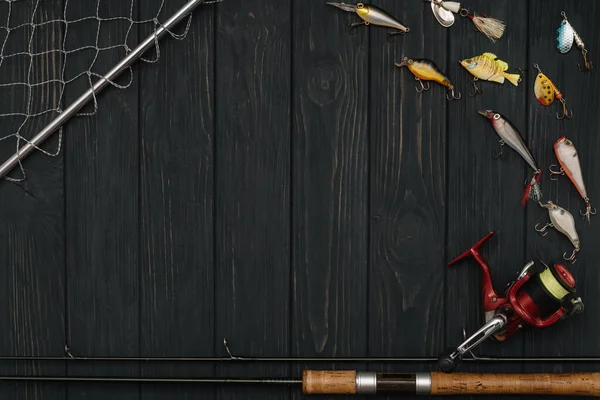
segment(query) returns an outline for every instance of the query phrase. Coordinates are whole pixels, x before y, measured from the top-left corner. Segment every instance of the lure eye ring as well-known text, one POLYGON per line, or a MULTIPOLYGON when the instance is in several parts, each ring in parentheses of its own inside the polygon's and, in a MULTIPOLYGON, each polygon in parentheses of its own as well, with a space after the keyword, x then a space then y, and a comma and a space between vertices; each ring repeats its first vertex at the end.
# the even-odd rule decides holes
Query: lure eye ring
POLYGON ((497 114, 494 114, 493 118, 494 120, 498 120, 500 118, 500 114, 496 113, 497 114))
POLYGON ((356 6, 357 9, 361 9, 364 8, 364 4, 362 3, 357 3, 356 6))

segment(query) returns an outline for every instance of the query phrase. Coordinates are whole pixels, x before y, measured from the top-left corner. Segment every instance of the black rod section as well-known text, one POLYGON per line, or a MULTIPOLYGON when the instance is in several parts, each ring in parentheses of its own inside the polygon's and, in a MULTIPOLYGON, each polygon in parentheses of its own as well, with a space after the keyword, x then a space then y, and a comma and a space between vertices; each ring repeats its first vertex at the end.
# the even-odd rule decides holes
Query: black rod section
POLYGON ((47 376, 23 376, 0 376, 0 381, 30 381, 59 382, 88 382, 111 383, 179 383, 202 384, 262 384, 285 385, 294 385, 303 383, 300 379, 284 378, 212 378, 166 378, 106 377, 101 377, 47 376))
MULTIPOLYGON (((278 362, 323 363, 329 362, 384 363, 434 363, 438 362, 438 357, 240 357, 141 357, 104 357, 70 356, 0 356, 0 361, 24 361, 57 362, 71 361, 76 362, 222 362, 245 363, 278 362)), ((487 363, 502 362, 506 363, 517 362, 539 363, 558 362, 593 363, 600 362, 600 357, 589 357, 585 356, 577 357, 570 356, 562 357, 512 357, 478 356, 475 358, 469 357, 462 360, 464 362, 487 363)))

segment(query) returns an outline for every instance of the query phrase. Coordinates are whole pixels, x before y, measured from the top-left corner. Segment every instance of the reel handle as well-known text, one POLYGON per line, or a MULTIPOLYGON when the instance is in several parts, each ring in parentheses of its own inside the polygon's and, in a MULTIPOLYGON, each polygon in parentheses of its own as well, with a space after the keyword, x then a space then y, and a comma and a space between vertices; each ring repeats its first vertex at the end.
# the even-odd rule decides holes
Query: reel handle
POLYGON ((479 344, 505 327, 508 321, 507 317, 500 313, 498 313, 477 331, 455 349, 450 349, 438 357, 438 368, 445 373, 449 373, 455 370, 460 363, 463 355, 471 349, 479 344))

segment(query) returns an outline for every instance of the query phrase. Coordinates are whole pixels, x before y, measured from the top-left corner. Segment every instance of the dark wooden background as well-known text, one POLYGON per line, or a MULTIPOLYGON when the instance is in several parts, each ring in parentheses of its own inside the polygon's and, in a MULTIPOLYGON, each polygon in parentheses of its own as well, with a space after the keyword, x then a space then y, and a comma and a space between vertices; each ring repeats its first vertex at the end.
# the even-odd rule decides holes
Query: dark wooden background
MULTIPOLYGON (((600 199, 598 111, 599 71, 578 73, 579 50, 560 56, 553 47, 562 9, 585 40, 591 59, 600 65, 600 3, 590 0, 471 0, 469 8, 508 21, 505 36, 495 44, 474 31, 470 22, 459 17, 451 29, 439 27, 426 3, 416 0, 380 0, 376 2, 411 28, 410 33, 388 44, 385 28, 361 27, 353 37, 345 26, 351 15, 329 7, 322 0, 230 0, 196 10, 188 39, 163 41, 159 63, 136 65, 134 84, 124 92, 112 88, 100 96, 97 116, 71 120, 65 128, 64 152, 54 159, 37 153, 26 159, 26 190, 5 181, 0 184, 0 355, 63 356, 65 343, 79 356, 222 356, 225 336, 235 354, 269 356, 436 356, 482 324, 479 268, 470 260, 448 270, 446 263, 492 229, 499 233, 483 248, 499 291, 529 259, 561 262, 561 254, 571 248, 566 238, 553 230, 543 239, 532 228, 547 219, 547 212, 531 203, 523 209, 520 199, 529 167, 509 148, 503 160, 492 160, 499 138, 476 110, 493 108, 507 116, 517 126, 543 169, 556 162, 551 144, 565 134, 577 144, 591 200, 600 199), (482 82, 484 95, 470 99, 470 77, 457 60, 492 51, 515 68, 528 68, 520 87, 482 82), (413 75, 392 65, 404 56, 433 59, 462 92, 462 100, 447 102, 444 89, 435 83, 423 96, 415 92, 413 75), (545 109, 533 95, 534 62, 558 84, 575 116, 572 120, 556 121, 557 104, 545 109)), ((599 267, 600 216, 589 227, 576 218, 583 249, 573 270, 587 308, 584 314, 544 330, 523 332, 506 343, 485 343, 476 352, 491 355, 561 356, 600 355, 599 267)), ((297 376, 303 368, 349 368, 404 371, 432 369, 435 365, 323 364, 174 364, 59 362, 0 362, 0 373, 84 376, 297 376)), ((140 385, 0 383, 2 399, 299 399, 298 389, 140 385)), ((546 364, 463 365, 464 371, 599 371, 600 365, 546 364)), ((552 183, 545 174, 542 188, 547 197, 578 215, 582 202, 566 177, 552 183)), ((60 57, 40 61, 39 74, 50 74, 62 67, 60 57)), ((98 61, 97 69, 104 72, 123 55, 117 53, 98 61)), ((97 3, 89 1, 70 6, 92 15, 97 3)), ((58 34, 35 39, 54 47, 61 40, 58 34)), ((86 87, 74 85, 67 93, 67 104, 86 87)), ((156 8, 161 0, 142 0, 137 7, 156 8)), ((108 25, 115 35, 123 34, 121 25, 108 25)), ((49 91, 43 101, 56 102, 56 94, 49 91)), ((84 68, 73 56, 72 70, 84 68)), ((176 3, 167 4, 165 15, 174 10, 176 3)), ((132 38, 148 35, 142 28, 132 38)), ((3 143, 6 155, 15 148, 3 143)), ((102 0, 117 6, 122 0, 102 0)))

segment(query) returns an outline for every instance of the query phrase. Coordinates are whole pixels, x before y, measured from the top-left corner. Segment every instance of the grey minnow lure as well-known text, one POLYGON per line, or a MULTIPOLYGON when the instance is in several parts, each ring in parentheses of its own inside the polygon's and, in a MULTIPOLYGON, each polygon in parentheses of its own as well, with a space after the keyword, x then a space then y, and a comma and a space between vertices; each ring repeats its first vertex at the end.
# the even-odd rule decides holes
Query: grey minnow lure
POLYGON ((374 25, 392 28, 397 30, 397 32, 389 32, 388 35, 391 35, 408 33, 410 29, 383 10, 372 5, 362 3, 352 4, 333 2, 327 2, 327 4, 338 8, 344 11, 354 13, 360 17, 362 21, 348 24, 351 30, 352 30, 358 26, 363 25, 374 25))
POLYGON ((516 151, 527 163, 534 170, 534 174, 526 188, 522 200, 522 204, 525 205, 528 198, 539 202, 542 197, 542 193, 539 184, 542 172, 528 148, 524 143, 520 134, 514 126, 500 114, 491 110, 478 111, 478 113, 489 119, 501 140, 499 142, 501 147, 500 152, 495 158, 500 157, 503 153, 503 146, 507 145, 516 151))
MULTIPOLYGON (((581 51, 584 61, 584 69, 589 72, 592 68, 592 63, 587 58, 587 50, 583 41, 579 34, 575 30, 568 20, 565 12, 560 12, 563 17, 563 20, 557 30, 556 47, 559 52, 564 54, 570 51, 574 42, 581 51)), ((578 65, 578 69, 582 71, 581 65, 578 65)))
POLYGON ((575 222, 573 216, 566 210, 550 201, 545 204, 539 203, 541 207, 548 209, 550 222, 539 228, 537 223, 534 229, 539 232, 545 237, 547 228, 553 227, 568 238, 574 247, 574 249, 571 255, 567 257, 566 252, 563 254, 563 258, 571 263, 575 263, 576 259, 576 255, 580 250, 580 242, 578 234, 575 227, 575 222))

